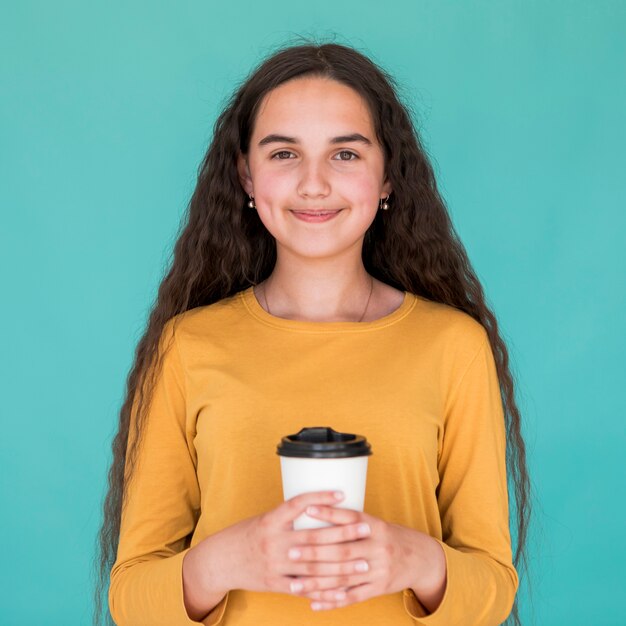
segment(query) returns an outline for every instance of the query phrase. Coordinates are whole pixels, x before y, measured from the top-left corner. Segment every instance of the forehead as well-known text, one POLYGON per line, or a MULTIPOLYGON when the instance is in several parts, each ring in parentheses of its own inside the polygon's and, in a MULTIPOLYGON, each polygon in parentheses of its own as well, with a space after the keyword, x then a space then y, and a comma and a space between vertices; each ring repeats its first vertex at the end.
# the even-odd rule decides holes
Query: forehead
POLYGON ((294 134, 301 134, 307 131, 318 133, 321 126, 329 125, 329 131, 346 131, 367 133, 372 140, 373 124, 367 103, 360 94, 350 87, 332 79, 319 77, 304 77, 291 80, 280 85, 265 95, 260 104, 256 118, 253 136, 278 131, 288 131, 294 134))

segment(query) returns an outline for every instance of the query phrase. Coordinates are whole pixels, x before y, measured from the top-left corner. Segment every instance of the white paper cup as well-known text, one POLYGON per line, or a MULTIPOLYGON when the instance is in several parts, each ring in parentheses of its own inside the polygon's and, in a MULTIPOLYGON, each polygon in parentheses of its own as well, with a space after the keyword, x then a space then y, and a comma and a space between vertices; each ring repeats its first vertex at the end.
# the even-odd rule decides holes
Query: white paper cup
MULTIPOLYGON (((370 445, 363 436, 337 432, 328 427, 311 427, 302 429, 296 434, 283 437, 276 450, 280 457, 284 500, 303 493, 322 491, 342 491, 346 497, 335 505, 336 507, 363 511, 365 494, 368 458, 372 454, 370 445)), ((310 517, 304 513, 294 520, 293 526, 295 530, 330 526, 332 524, 310 517)))

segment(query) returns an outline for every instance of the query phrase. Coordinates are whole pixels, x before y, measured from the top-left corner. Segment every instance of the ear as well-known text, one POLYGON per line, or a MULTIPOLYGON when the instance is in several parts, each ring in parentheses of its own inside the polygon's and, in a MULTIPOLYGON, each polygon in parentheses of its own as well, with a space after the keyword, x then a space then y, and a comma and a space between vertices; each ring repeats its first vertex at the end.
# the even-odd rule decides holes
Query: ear
POLYGON ((383 193, 384 191, 384 195, 381 199, 385 199, 393 192, 390 181, 387 178, 382 188, 383 193))
POLYGON ((240 182, 243 188, 248 195, 253 195, 253 187, 249 169, 246 156, 239 152, 237 158, 237 169, 240 182))

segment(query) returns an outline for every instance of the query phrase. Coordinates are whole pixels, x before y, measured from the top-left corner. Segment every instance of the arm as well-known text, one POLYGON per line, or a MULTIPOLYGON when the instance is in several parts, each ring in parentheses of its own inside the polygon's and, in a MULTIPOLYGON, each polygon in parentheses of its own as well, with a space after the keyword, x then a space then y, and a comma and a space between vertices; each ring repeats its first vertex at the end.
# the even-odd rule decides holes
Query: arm
POLYGON ((505 456, 505 430, 503 410, 495 364, 487 335, 483 331, 483 340, 447 399, 444 423, 444 431, 438 466, 439 470, 438 502, 442 523, 442 540, 434 539, 440 546, 445 560, 446 582, 440 603, 428 596, 420 603, 420 589, 407 589, 404 595, 405 609, 423 626, 435 626, 452 624, 477 626, 501 624, 510 612, 518 585, 517 574, 513 566, 508 520, 508 501, 505 456), (430 614, 426 606, 437 607, 430 614))
POLYGON ((425 533, 417 533, 416 550, 416 564, 420 565, 414 569, 422 572, 422 576, 411 585, 410 590, 423 609, 419 609, 424 615, 432 613, 437 609, 443 598, 446 587, 447 577, 447 568, 445 555, 440 543, 425 533), (428 575, 423 574, 428 571, 428 575))
MULTIPOLYGON (((183 582, 183 564, 188 553, 188 539, 196 525, 200 509, 200 491, 197 479, 192 441, 193 433, 186 420, 185 383, 184 373, 170 320, 164 330, 160 346, 167 348, 143 431, 135 473, 127 491, 121 522, 117 559, 111 571, 109 595, 110 612, 118 626, 170 626, 174 624, 198 624, 186 610, 184 582, 190 582, 193 591, 193 575, 183 582)), ((202 623, 218 624, 224 612, 227 599, 227 594, 202 623)), ((191 606, 194 619, 200 617, 191 606)))
MULTIPOLYGON (((221 562, 220 551, 223 541, 222 533, 217 533, 208 537, 186 553, 183 562, 184 603, 188 614, 192 619, 200 621, 207 618, 208 614, 224 599, 229 590, 223 585, 218 572, 222 571, 227 564, 221 562), (207 563, 213 565, 213 567, 207 567, 207 563)), ((207 621, 206 624, 219 623, 219 621, 207 621)))

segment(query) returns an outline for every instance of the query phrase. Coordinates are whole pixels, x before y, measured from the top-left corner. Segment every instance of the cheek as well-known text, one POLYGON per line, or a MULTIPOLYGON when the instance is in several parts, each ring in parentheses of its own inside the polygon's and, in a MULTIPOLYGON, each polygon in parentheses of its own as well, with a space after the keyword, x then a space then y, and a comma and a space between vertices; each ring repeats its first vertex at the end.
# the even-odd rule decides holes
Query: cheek
POLYGON ((337 195, 344 199, 355 207, 366 208, 377 206, 379 189, 376 184, 376 180, 370 172, 359 172, 351 176, 347 176, 338 181, 334 188, 337 195))
POLYGON ((254 191, 256 204, 265 208, 271 208, 277 205, 279 206, 287 199, 293 195, 293 182, 292 178, 284 173, 273 171, 264 171, 260 170, 255 177, 254 191))

